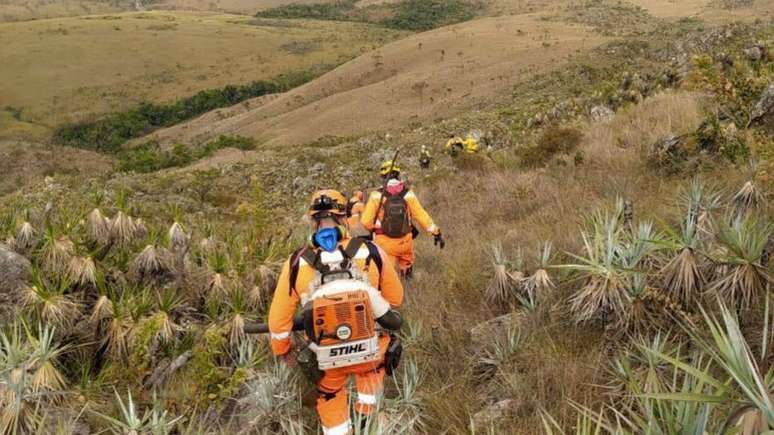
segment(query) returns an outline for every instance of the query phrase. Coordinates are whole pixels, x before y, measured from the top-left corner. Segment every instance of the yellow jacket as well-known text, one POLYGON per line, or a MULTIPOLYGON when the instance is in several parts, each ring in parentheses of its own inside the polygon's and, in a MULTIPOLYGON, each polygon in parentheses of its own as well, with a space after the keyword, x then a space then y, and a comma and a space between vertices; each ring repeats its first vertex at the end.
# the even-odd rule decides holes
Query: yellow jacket
POLYGON ((456 136, 448 140, 445 146, 445 151, 450 151, 454 146, 459 144, 460 146, 464 147, 465 145, 465 141, 458 136, 456 136))
POLYGON ((470 137, 463 141, 463 142, 466 152, 471 154, 476 153, 477 153, 479 148, 478 141, 474 138, 470 137))
MULTIPOLYGON (((373 191, 370 195, 365 207, 365 209, 361 216, 361 222, 367 230, 374 231, 381 228, 381 219, 383 219, 383 207, 380 206, 380 198, 382 206, 386 200, 386 196, 382 197, 381 191, 373 191), (376 215, 378 209, 379 213, 378 218, 376 215)), ((441 232, 428 213, 423 207, 412 189, 404 197, 407 204, 410 217, 415 222, 424 230, 432 234, 437 234, 441 232)))
MULTIPOLYGON (((272 351, 274 355, 284 355, 291 349, 291 335, 294 317, 300 305, 301 299, 308 296, 309 286, 316 274, 316 270, 302 258, 298 258, 299 264, 298 275, 293 290, 290 284, 290 258, 285 262, 278 280, 269 312, 269 326, 272 351)), ((353 265, 359 268, 368 276, 372 286, 380 290, 383 297, 394 307, 400 306, 403 300, 404 290, 396 271, 389 258, 381 249, 377 248, 383 262, 381 272, 374 261, 370 261, 366 269, 366 263, 370 250, 364 243, 353 257, 353 265)), ((343 259, 341 252, 335 251, 331 253, 314 248, 320 252, 320 260, 325 264, 340 263, 343 259)), ((341 247, 346 248, 351 239, 347 238, 339 242, 341 247)))

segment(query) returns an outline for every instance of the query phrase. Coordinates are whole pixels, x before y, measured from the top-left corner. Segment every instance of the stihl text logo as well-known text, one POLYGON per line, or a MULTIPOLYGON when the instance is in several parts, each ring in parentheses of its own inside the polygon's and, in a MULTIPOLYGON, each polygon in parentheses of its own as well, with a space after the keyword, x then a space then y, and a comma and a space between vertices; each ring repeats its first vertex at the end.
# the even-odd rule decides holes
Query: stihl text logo
POLYGON ((359 343, 361 344, 350 345, 334 348, 330 350, 330 356, 334 357, 335 356, 340 356, 352 354, 366 351, 365 343, 359 343))

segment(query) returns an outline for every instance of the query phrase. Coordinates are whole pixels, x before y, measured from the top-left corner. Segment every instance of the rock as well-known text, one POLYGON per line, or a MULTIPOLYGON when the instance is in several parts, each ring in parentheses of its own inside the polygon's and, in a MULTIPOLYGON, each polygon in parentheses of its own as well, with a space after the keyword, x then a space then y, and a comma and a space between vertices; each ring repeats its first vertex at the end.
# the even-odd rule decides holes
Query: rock
POLYGON ((774 114, 774 83, 771 83, 767 89, 762 94, 758 101, 753 108, 751 115, 751 122, 757 121, 769 115, 774 114))
POLYGON ((754 62, 758 62, 762 60, 763 56, 763 51, 760 47, 756 46, 744 50, 744 53, 749 60, 754 62))
POLYGON ((614 116, 614 112, 609 108, 605 106, 600 105, 592 107, 590 113, 591 119, 595 122, 601 122, 610 120, 614 116))
POLYGON ((14 252, 4 244, 0 244, 0 293, 8 293, 16 290, 20 288, 29 280, 31 271, 31 264, 26 258, 14 252))
POLYGON ((497 421, 502 419, 507 416, 509 412, 515 407, 515 401, 512 399, 506 399, 497 402, 486 407, 482 410, 473 415, 473 421, 476 428, 483 428, 496 425, 497 421))
POLYGON ((497 337, 505 335, 511 329, 521 325, 525 317, 524 313, 517 311, 496 317, 476 325, 468 331, 472 347, 471 350, 475 353, 480 352, 495 341, 497 337))
POLYGON ((323 173, 326 169, 326 165, 321 162, 319 162, 312 166, 308 169, 308 173, 311 175, 318 175, 323 173))

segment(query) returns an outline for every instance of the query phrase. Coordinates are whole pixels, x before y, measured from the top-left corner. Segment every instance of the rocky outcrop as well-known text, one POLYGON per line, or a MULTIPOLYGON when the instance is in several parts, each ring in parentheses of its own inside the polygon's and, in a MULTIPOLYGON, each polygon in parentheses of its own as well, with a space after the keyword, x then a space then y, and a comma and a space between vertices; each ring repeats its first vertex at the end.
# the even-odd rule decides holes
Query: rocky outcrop
POLYGON ((498 422, 499 421, 507 417, 509 413, 515 408, 516 404, 515 400, 511 399, 505 399, 490 405, 473 415, 473 422, 476 428, 483 429, 489 427, 496 427, 498 422))
POLYGON ((751 115, 751 123, 759 122, 768 119, 770 122, 774 116, 774 83, 771 83, 768 88, 764 91, 759 99, 754 106, 751 115))
POLYGON ((591 108, 590 114, 592 121, 597 122, 602 122, 610 120, 614 115, 614 111, 608 108, 609 107, 598 105, 600 106, 595 106, 591 108))
POLYGON ((13 292, 23 286, 29 280, 31 271, 31 264, 27 259, 11 250, 10 248, 3 244, 0 244, 0 294, 13 292))

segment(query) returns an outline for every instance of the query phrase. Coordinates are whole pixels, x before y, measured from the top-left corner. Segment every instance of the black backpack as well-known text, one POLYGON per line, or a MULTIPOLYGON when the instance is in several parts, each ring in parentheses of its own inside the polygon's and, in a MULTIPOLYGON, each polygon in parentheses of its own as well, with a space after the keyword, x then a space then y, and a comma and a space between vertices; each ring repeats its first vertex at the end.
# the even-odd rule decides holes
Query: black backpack
POLYGON ((394 195, 385 194, 385 201, 383 205, 383 218, 381 222, 381 228, 384 235, 393 238, 399 238, 404 236, 412 231, 408 205, 405 199, 408 189, 404 189, 401 193, 394 195))

